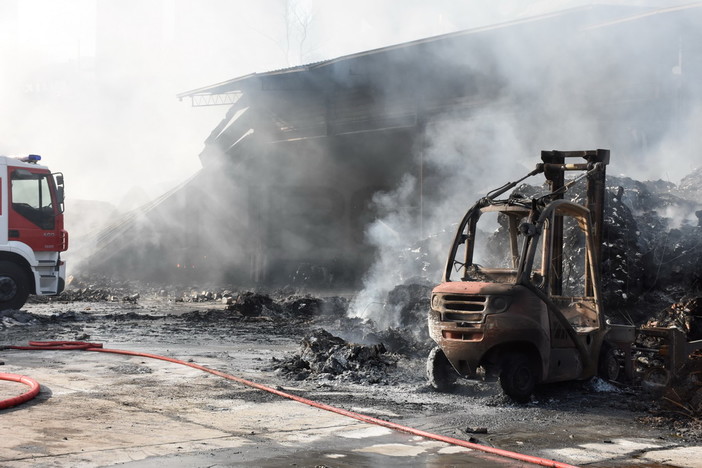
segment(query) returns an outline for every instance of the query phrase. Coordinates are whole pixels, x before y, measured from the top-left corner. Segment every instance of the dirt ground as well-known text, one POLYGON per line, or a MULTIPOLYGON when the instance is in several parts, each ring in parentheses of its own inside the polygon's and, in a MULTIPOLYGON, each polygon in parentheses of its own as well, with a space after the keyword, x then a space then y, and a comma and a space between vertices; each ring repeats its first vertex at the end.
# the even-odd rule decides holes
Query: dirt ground
MULTIPOLYGON (((74 290, 65 300, 30 303, 22 311, 1 315, 0 345, 21 345, 30 340, 78 340, 103 343, 105 347, 165 355, 200 364, 310 399, 430 432, 572 464, 603 467, 634 466, 697 467, 702 456, 700 420, 663 405, 659 399, 639 389, 597 381, 542 386, 528 404, 518 405, 504 397, 493 384, 462 381, 453 393, 436 393, 425 382, 424 369, 427 344, 396 330, 391 334, 374 331, 343 315, 344 299, 271 294, 270 302, 252 294, 227 300, 226 293, 104 291, 74 290), (341 342, 325 362, 302 363, 323 331, 357 344, 355 348, 341 342)), ((39 398, 18 407, 0 411, 0 466, 153 466, 159 462, 168 466, 516 466, 526 464, 392 431, 297 403, 190 368, 145 358, 78 351, 0 351, 0 372, 28 375, 43 384, 39 398)), ((23 392, 21 384, 0 382, 0 399, 23 392)))

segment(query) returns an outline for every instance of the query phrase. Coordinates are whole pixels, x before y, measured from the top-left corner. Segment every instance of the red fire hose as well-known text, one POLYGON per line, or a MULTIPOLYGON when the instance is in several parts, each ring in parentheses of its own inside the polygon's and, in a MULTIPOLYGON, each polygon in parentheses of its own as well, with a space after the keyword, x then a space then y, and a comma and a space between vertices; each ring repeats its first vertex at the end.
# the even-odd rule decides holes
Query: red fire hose
POLYGON ((40 386, 38 382, 31 378, 23 375, 4 373, 0 373, 0 380, 18 382, 29 386, 30 390, 20 395, 6 399, 0 401, 0 410, 16 406, 32 399, 37 396, 40 391, 40 386))
MULTIPOLYGON (((505 450, 428 432, 343 409, 294 395, 232 375, 196 364, 160 355, 123 350, 103 348, 101 343, 94 343, 63 341, 30 341, 28 346, 8 346, 7 349, 32 350, 80 350, 136 356, 161 360, 183 365, 216 375, 232 381, 314 407, 342 415, 364 422, 377 425, 398 431, 450 444, 538 465, 559 468, 577 468, 572 465, 547 459, 505 450)), ((38 393, 38 383, 36 391, 38 393)))

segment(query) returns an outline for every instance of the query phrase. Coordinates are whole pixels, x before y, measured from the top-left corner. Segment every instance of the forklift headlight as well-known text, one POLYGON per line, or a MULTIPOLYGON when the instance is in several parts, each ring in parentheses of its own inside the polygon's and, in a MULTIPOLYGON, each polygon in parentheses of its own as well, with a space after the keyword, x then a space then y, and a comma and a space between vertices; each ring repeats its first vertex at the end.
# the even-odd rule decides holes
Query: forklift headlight
POLYGON ((489 308, 490 312, 495 313, 500 313, 506 311, 509 307, 511 302, 511 298, 507 296, 491 296, 489 304, 489 308))

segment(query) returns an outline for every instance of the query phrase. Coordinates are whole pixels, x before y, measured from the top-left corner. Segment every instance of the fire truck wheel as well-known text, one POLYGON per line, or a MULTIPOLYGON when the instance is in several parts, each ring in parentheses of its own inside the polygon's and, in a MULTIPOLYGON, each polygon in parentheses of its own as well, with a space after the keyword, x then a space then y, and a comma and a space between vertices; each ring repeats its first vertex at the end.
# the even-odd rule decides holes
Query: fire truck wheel
POLYGON ((457 379, 458 375, 441 348, 435 346, 430 352, 427 360, 426 373, 429 384, 435 389, 439 391, 449 391, 454 385, 457 379))
POLYGON ((25 271, 14 263, 7 261, 0 261, 0 310, 12 309, 19 310, 25 303, 29 294, 28 280, 25 271))
POLYGON ((505 394, 515 401, 521 403, 527 403, 536 386, 537 378, 534 368, 528 356, 520 353, 510 353, 503 359, 499 377, 500 384, 505 394))

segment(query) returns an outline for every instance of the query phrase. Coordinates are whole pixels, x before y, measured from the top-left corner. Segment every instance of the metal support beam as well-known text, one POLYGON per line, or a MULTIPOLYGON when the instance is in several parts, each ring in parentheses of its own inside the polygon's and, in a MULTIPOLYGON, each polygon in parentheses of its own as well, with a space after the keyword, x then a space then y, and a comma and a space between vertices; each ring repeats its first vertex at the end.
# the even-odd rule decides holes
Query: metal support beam
POLYGON ((231 92, 215 94, 196 94, 190 95, 192 107, 197 107, 221 105, 233 105, 238 101, 243 94, 239 90, 234 92, 231 92))

